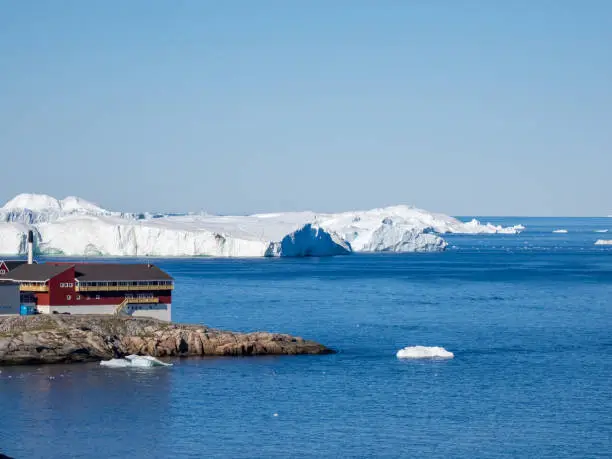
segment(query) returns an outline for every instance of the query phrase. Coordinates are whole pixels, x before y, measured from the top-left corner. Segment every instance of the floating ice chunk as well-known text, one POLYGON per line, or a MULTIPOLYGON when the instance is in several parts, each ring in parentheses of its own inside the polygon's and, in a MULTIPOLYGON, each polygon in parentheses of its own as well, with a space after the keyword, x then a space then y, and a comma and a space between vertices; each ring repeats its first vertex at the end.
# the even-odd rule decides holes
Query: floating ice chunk
POLYGON ((518 234, 526 229, 524 225, 520 224, 509 227, 503 227, 500 225, 494 225, 490 223, 482 224, 478 219, 473 219, 470 221, 462 224, 452 223, 450 227, 446 232, 461 234, 518 234))
POLYGON ((396 353, 397 358, 414 359, 451 359, 455 356, 453 353, 448 351, 442 347, 411 346, 403 348, 396 353))
POLYGON ((598 229, 600 230, 595 230, 596 233, 606 233, 610 230, 606 229, 598 229))
POLYGON ((612 240, 608 240, 600 239, 595 242, 595 245, 612 245, 612 240))
POLYGON ((559 229, 551 231, 554 233, 560 233, 558 234, 564 233, 562 234, 567 233, 568 233, 568 230, 564 229, 559 229))
POLYGON ((126 359, 131 362, 131 365, 135 367, 147 367, 168 366, 172 366, 172 364, 163 362, 154 357, 150 356, 127 355, 126 359))
POLYGON ((107 361, 101 361, 99 365, 104 366, 116 368, 121 368, 131 366, 131 362, 127 360, 123 359, 111 359, 107 361))
POLYGON ((100 365, 109 367, 118 368, 134 367, 141 368, 148 368, 164 366, 172 366, 172 364, 162 362, 154 357, 148 356, 129 355, 124 359, 112 359, 108 361, 101 361, 100 365))

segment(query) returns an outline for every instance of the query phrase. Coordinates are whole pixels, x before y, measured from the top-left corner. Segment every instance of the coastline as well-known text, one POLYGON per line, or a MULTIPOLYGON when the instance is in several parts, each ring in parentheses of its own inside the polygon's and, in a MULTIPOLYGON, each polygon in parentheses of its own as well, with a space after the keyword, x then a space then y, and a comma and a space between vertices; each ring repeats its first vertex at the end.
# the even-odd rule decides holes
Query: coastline
POLYGON ((0 318, 0 365, 17 365, 90 362, 123 357, 130 354, 149 355, 157 357, 228 356, 292 355, 314 355, 329 354, 337 352, 316 342, 285 334, 263 332, 241 333, 214 329, 203 325, 180 324, 143 317, 128 317, 101 315, 36 315, 32 316, 13 316, 0 318))

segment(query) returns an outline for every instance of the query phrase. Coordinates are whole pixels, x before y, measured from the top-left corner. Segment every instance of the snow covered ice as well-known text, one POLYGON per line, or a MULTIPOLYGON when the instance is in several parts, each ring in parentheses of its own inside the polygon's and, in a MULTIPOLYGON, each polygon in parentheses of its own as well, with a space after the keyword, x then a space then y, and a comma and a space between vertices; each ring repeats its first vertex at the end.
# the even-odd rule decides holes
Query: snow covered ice
POLYGON ((402 359, 450 359, 454 358, 454 354, 441 347, 412 346, 410 346, 402 349, 397 352, 396 357, 402 359))
POLYGON ((568 230, 564 229, 555 229, 557 230, 553 230, 552 233, 563 234, 568 233, 568 230))
POLYGON ((595 242, 595 245, 611 245, 612 247, 612 240, 608 240, 600 239, 595 242))
POLYGON ((173 214, 129 213, 110 211, 80 198, 70 197, 61 200, 45 195, 23 194, 15 197, 0 209, 0 254, 12 255, 25 253, 27 230, 34 230, 37 251, 42 254, 65 256, 189 257, 196 256, 231 257, 295 256, 328 256, 359 252, 423 252, 444 250, 448 243, 440 236, 447 233, 464 234, 517 234, 525 228, 520 225, 506 228, 473 220, 466 223, 449 216, 403 205, 368 210, 329 214, 309 212, 291 212, 242 216, 218 216, 201 213, 173 214))
POLYGON ((151 356, 128 355, 123 359, 111 359, 107 361, 101 361, 99 365, 115 368, 125 368, 129 367, 136 368, 144 368, 163 367, 172 366, 172 364, 163 362, 151 356))

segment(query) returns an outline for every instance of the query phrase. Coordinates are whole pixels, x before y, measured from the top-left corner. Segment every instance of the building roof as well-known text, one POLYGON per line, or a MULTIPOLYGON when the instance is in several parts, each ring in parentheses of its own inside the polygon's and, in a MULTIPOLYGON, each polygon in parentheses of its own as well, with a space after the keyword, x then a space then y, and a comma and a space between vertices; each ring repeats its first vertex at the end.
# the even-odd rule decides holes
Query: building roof
MULTIPOLYGON (((0 260, 0 264, 4 263, 9 271, 11 271, 22 265, 27 263, 27 261, 25 260, 0 260)), ((35 260, 34 263, 36 263, 35 260)))
POLYGON ((157 266, 150 264, 131 264, 109 263, 75 263, 76 279, 80 282, 113 281, 169 281, 174 279, 171 276, 157 266))
POLYGON ((23 264, 10 271, 6 274, 0 277, 0 279, 7 279, 17 281, 26 281, 39 282, 46 281, 74 266, 70 264, 61 264, 43 263, 41 264, 23 264))
POLYGON ((58 263, 50 262, 38 264, 21 264, 4 275, 0 275, 0 279, 22 282, 28 281, 37 282, 46 281, 69 269, 74 267, 76 280, 84 282, 109 281, 169 281, 174 280, 171 276, 157 266, 149 264, 91 263, 58 263))

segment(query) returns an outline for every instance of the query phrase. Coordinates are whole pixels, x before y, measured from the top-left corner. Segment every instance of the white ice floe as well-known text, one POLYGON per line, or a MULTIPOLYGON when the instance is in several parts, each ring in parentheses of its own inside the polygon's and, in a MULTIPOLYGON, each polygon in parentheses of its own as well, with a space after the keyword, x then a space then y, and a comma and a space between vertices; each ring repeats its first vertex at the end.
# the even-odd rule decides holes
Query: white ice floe
POLYGON ((402 349, 397 352, 396 357, 402 359, 451 359, 455 356, 453 353, 448 351, 442 347, 411 346, 402 349))
POLYGON ((113 359, 106 361, 101 361, 99 365, 115 368, 124 368, 128 367, 137 368, 142 368, 163 367, 172 366, 172 364, 162 362, 154 357, 148 356, 129 355, 122 359, 113 359))
POLYGON ((25 194, 15 197, 0 209, 0 254, 23 254, 26 249, 27 230, 33 229, 38 252, 42 254, 72 256, 188 257, 197 256, 232 257, 293 256, 327 256, 358 252, 427 252, 444 250, 448 244, 439 236, 448 233, 463 234, 515 234, 525 229, 520 225, 506 228, 473 220, 466 223, 452 217, 404 205, 369 210, 328 214, 309 212, 292 212, 243 216, 216 216, 203 213, 175 214, 126 213, 109 211, 80 198, 70 197, 60 200, 44 195, 25 194))
POLYGON ((598 229, 600 230, 595 230, 596 233, 606 233, 610 230, 606 229, 598 229))
POLYGON ((561 234, 568 233, 568 230, 564 229, 556 229, 558 230, 553 230, 552 233, 557 233, 561 234))
POLYGON ((595 245, 612 245, 612 240, 608 240, 600 239, 595 242, 595 245))

